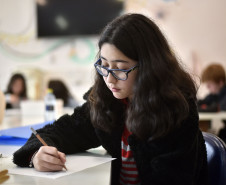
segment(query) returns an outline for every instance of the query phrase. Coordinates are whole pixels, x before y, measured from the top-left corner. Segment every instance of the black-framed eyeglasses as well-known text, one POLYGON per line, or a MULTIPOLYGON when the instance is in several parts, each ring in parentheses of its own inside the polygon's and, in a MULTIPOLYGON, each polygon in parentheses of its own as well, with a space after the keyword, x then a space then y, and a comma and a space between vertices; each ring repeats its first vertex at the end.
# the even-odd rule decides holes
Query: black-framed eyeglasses
POLYGON ((126 81, 128 77, 128 73, 129 73, 134 70, 139 66, 137 65, 127 70, 121 69, 108 69, 108 68, 103 66, 97 63, 101 62, 101 58, 99 58, 95 63, 94 65, 98 73, 103 76, 106 77, 109 75, 110 72, 116 79, 125 81, 125 79, 126 81))

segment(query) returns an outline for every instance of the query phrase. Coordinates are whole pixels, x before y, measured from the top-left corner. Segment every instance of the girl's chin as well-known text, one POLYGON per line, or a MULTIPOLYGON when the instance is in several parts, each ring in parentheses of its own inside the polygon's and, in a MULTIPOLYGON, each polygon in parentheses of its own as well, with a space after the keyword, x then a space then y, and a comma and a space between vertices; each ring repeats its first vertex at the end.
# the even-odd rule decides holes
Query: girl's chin
POLYGON ((128 97, 124 95, 124 96, 117 93, 113 93, 113 96, 117 99, 124 99, 128 97))

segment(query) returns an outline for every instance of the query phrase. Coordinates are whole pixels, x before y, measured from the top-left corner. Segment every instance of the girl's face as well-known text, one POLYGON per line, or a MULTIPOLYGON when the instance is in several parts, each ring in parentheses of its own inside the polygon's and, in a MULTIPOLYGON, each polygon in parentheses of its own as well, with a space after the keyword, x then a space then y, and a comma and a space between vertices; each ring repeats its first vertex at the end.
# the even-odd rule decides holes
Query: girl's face
POLYGON ((211 94, 218 94, 224 85, 224 83, 225 82, 221 81, 218 83, 217 83, 213 81, 208 81, 207 80, 206 85, 208 89, 211 94))
POLYGON ((24 86, 23 85, 23 81, 21 79, 17 79, 13 82, 12 89, 13 94, 18 95, 18 97, 23 90, 24 86))
MULTIPOLYGON (((107 43, 103 44, 100 51, 101 65, 108 68, 109 69, 124 69, 126 70, 131 68, 138 64, 137 63, 137 62, 131 59, 126 56, 118 49, 113 45, 111 44, 107 43)), ((131 71, 128 75, 128 77, 126 81, 116 79, 110 72, 107 77, 103 77, 104 80, 107 86, 112 92, 114 97, 118 99, 122 99, 127 98, 131 99, 133 95, 133 87, 134 83, 137 73, 137 67, 136 70, 131 71)))

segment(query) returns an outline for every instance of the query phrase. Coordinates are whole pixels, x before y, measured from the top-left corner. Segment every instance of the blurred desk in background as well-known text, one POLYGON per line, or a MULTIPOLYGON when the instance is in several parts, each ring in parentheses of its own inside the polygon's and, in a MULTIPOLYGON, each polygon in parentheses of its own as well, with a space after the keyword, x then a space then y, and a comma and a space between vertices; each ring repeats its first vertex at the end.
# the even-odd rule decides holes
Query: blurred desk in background
MULTIPOLYGON (((35 114, 35 110, 34 109, 34 114, 28 114, 30 115, 22 114, 22 113, 20 109, 8 109, 10 110, 6 110, 5 113, 2 123, 0 125, 0 130, 5 129, 16 127, 25 126, 33 124, 43 123, 45 121, 44 119, 44 115, 40 114, 35 114)), ((72 108, 64 108, 62 111, 57 113, 56 118, 57 119, 61 116, 65 114, 72 114, 74 109, 72 108)))
MULTIPOLYGON (((43 123, 45 121, 44 119, 44 115, 39 114, 35 114, 31 115, 22 114, 21 110, 17 109, 13 109, 11 110, 6 110, 5 113, 2 124, 0 124, 0 130, 5 129, 17 127, 21 126, 25 126, 33 124, 43 123)), ((223 125, 222 120, 226 120, 226 112, 208 113, 199 112, 199 121, 200 129, 203 131, 208 132, 210 131, 216 134, 221 127, 223 127, 223 125)), ((63 115, 66 114, 72 114, 74 109, 72 108, 65 108, 60 112, 58 112, 56 118, 58 118, 63 115)))
POLYGON ((211 132, 215 134, 217 134, 221 127, 222 128, 224 126, 222 121, 225 120, 226 120, 226 112, 207 112, 200 112, 199 115, 199 125, 201 130, 205 132, 211 132))

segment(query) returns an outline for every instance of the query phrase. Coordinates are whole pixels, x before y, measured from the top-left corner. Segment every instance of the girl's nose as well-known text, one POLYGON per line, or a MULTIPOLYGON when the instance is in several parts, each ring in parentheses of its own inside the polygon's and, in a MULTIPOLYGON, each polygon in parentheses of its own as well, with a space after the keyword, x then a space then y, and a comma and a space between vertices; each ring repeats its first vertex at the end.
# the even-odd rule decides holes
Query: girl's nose
POLYGON ((106 81, 109 83, 115 83, 117 80, 110 72, 106 78, 108 79, 106 81))

